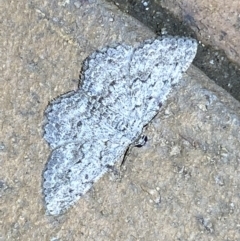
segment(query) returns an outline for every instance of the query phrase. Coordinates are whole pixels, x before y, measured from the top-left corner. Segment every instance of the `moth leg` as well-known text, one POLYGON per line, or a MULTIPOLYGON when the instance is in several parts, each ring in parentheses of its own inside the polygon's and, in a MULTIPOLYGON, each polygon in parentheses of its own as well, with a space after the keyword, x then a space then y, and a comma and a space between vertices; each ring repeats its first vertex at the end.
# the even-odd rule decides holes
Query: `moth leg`
POLYGON ((129 145, 126 150, 123 156, 123 159, 120 165, 121 168, 125 163, 128 153, 129 149, 130 151, 131 145, 129 145))
POLYGON ((148 137, 145 135, 140 135, 137 140, 133 143, 134 147, 138 147, 139 148, 144 146, 148 140, 148 137))

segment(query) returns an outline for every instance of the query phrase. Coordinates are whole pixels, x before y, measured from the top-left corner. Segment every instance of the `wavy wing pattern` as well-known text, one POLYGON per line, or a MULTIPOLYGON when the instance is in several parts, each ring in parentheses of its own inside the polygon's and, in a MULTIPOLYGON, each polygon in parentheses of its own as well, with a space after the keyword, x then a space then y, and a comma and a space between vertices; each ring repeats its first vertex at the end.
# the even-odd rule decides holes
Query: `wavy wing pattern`
POLYGON ((90 55, 83 64, 82 81, 77 91, 73 91, 63 95, 51 102, 45 112, 46 117, 44 138, 53 150, 46 165, 43 175, 43 189, 48 214, 59 215, 67 209, 92 187, 93 183, 97 181, 124 153, 130 144, 136 140, 141 133, 142 128, 158 113, 160 104, 165 100, 173 85, 177 84, 183 73, 188 68, 196 54, 197 44, 194 39, 175 37, 165 37, 146 41, 137 48, 125 45, 118 45, 97 51, 90 55))

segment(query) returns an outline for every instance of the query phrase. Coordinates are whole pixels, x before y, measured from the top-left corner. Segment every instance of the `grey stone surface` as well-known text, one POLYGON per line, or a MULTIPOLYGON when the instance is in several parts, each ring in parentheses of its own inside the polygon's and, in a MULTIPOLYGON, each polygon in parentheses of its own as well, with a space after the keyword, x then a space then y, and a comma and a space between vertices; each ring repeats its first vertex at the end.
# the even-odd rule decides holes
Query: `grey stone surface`
POLYGON ((190 68, 180 85, 176 87, 158 115, 146 128, 145 132, 149 140, 144 147, 130 149, 123 168, 117 166, 100 180, 91 191, 64 215, 57 218, 46 215, 43 203, 43 196, 41 192, 42 174, 50 150, 42 137, 43 112, 48 102, 63 93, 77 88, 77 80, 82 61, 93 51, 106 45, 117 42, 124 42, 131 45, 153 36, 151 32, 133 19, 121 13, 113 6, 101 1, 25 1, 2 1, 0 10, 1 22, 1 62, 0 113, 1 117, 0 150, 0 240, 239 240, 240 232, 239 214, 240 184, 239 176, 240 145, 239 140, 240 104, 195 68, 190 68))

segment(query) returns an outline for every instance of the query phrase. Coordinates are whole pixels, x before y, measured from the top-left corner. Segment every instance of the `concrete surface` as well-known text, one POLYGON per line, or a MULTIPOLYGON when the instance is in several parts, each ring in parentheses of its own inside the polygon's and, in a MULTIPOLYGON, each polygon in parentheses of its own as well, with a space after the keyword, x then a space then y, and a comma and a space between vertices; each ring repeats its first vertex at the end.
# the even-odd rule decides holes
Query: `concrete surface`
POLYGON ((99 0, 65 1, 36 1, 23 2, 9 1, 1 1, 1 42, 1 71, 0 104, 1 108, 0 159, 0 240, 124 240, 240 240, 240 223, 239 219, 240 183, 239 163, 240 157, 240 104, 198 70, 192 66, 181 83, 171 94, 159 114, 145 130, 149 140, 144 147, 131 149, 122 168, 117 165, 114 171, 106 175, 72 208, 65 214, 57 218, 45 215, 45 211, 41 188, 42 180, 42 172, 50 151, 42 136, 43 113, 49 101, 59 95, 77 87, 79 72, 83 59, 96 49, 114 42, 124 42, 128 44, 134 44, 144 39, 152 37, 153 33, 135 20, 119 11, 112 5, 99 0))
POLYGON ((214 46, 219 49, 223 49, 229 58, 234 61, 240 64, 240 40, 239 42, 240 34, 240 4, 238 0, 226 1, 222 1, 214 0, 210 1, 202 0, 183 0, 179 1, 171 0, 161 0, 161 5, 167 9, 172 12, 185 22, 187 22, 194 30, 198 37, 203 43, 208 44, 214 46))

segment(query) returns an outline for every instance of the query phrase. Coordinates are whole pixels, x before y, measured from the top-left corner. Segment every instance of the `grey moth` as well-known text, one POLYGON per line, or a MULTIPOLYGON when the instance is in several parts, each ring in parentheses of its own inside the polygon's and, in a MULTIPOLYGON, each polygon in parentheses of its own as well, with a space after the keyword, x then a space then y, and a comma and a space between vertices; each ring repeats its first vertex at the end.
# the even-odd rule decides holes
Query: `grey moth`
POLYGON ((179 82, 183 72, 187 70, 195 56, 197 49, 197 43, 194 39, 182 37, 174 37, 168 36, 145 41, 135 48, 124 44, 117 44, 112 47, 106 47, 91 54, 83 63, 79 87, 76 91, 72 91, 57 98, 50 103, 45 112, 44 137, 49 144, 52 150, 43 173, 43 190, 47 213, 54 215, 58 215, 64 212, 89 190, 96 181, 113 166, 115 162, 121 158, 130 144, 135 142, 140 135, 144 126, 158 113, 160 106, 166 99, 173 86, 179 82))

